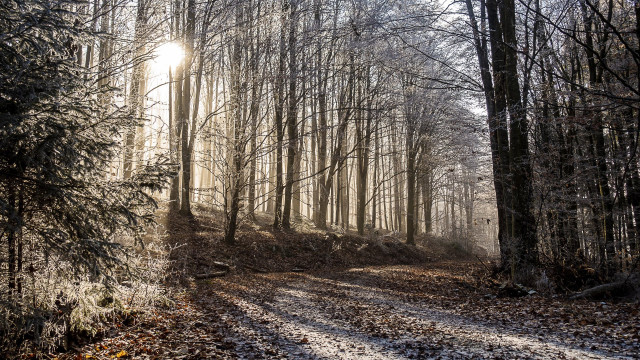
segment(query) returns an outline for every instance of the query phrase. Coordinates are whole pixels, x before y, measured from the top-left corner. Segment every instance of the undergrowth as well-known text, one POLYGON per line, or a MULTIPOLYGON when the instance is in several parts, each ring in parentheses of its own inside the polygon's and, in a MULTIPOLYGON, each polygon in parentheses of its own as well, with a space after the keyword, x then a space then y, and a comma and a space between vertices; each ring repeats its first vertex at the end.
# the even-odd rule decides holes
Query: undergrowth
POLYGON ((158 241, 151 241, 143 248, 135 247, 133 239, 127 238, 120 241, 128 251, 121 267, 113 270, 111 279, 75 274, 73 265, 54 258, 43 259, 30 268, 23 280, 21 293, 5 294, 0 301, 0 353, 7 358, 16 358, 21 354, 31 358, 47 358, 50 353, 66 350, 73 346, 108 333, 111 329, 156 305, 162 305, 170 302, 168 291, 163 284, 164 278, 169 265, 169 250, 158 241))

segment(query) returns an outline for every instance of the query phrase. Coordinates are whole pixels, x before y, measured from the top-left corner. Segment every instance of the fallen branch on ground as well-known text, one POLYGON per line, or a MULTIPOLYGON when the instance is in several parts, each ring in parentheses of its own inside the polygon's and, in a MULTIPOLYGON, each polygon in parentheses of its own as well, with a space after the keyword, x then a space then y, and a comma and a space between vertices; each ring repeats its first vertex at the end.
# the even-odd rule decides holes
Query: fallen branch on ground
POLYGON ((213 260, 212 265, 215 267, 229 271, 231 266, 228 264, 222 262, 214 261, 213 260))
POLYGON ((613 296, 624 296, 628 294, 633 291, 633 285, 626 281, 618 281, 616 282, 608 283, 596 286, 585 290, 570 297, 571 300, 582 299, 595 299, 613 296))
POLYGON ((225 276, 228 272, 226 271, 220 271, 216 272, 206 273, 201 274, 197 274, 194 276, 196 280, 197 279, 207 279, 212 278, 225 276))

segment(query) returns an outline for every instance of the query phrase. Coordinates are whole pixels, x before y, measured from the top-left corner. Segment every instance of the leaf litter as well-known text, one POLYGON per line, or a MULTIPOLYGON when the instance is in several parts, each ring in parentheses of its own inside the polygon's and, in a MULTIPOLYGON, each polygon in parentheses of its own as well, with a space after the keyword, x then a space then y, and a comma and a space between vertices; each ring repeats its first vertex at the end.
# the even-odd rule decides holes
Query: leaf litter
POLYGON ((452 261, 423 254, 401 257, 412 252, 398 245, 388 245, 375 252, 376 244, 359 239, 355 245, 346 235, 331 242, 342 242, 333 259, 316 256, 316 262, 308 262, 314 252, 321 252, 330 237, 324 234, 275 233, 264 229, 245 229, 240 235, 240 245, 228 248, 218 242, 212 231, 179 238, 187 243, 175 259, 176 271, 181 276, 172 295, 174 303, 138 315, 131 326, 115 329, 103 339, 58 356, 59 359, 96 358, 169 359, 509 359, 514 358, 555 359, 635 359, 640 352, 639 303, 622 303, 566 299, 532 292, 522 297, 501 297, 500 284, 488 279, 486 266, 467 260, 452 261), (199 280, 189 275, 204 271, 203 266, 214 261, 231 264, 228 276, 199 280), (263 244, 255 245, 265 231, 269 235, 263 244), (265 273, 250 271, 243 263, 255 268, 265 269, 265 273), (371 249, 364 256, 360 249, 367 247, 371 249), (275 247, 277 256, 266 251, 275 247))

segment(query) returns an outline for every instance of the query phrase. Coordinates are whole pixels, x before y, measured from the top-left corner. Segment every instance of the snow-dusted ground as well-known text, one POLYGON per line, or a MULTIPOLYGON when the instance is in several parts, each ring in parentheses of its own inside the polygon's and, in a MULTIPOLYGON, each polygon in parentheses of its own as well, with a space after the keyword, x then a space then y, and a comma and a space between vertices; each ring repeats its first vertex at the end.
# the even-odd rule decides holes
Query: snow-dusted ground
POLYGON ((269 294, 265 297, 237 296, 220 291, 215 293, 233 305, 233 311, 221 314, 223 322, 228 324, 226 336, 234 343, 233 355, 243 359, 268 358, 311 359, 440 359, 501 358, 590 359, 632 359, 640 355, 610 342, 606 336, 588 340, 587 344, 567 338, 566 332, 551 332, 544 334, 517 323, 501 323, 470 318, 451 310, 433 307, 432 302, 409 299, 405 293, 372 286, 370 279, 371 272, 392 270, 361 269, 351 272, 344 281, 339 277, 327 278, 310 275, 293 275, 285 281, 267 290, 259 289, 261 281, 244 290, 254 293, 263 290, 269 294))
POLYGON ((422 266, 369 267, 321 274, 301 273, 241 274, 192 283, 193 287, 177 297, 175 304, 142 317, 134 325, 59 359, 110 359, 123 352, 133 359, 492 359, 640 359, 640 304, 571 301, 540 296, 517 298, 495 298, 490 287, 484 287, 469 264, 451 263, 436 264, 422 266))

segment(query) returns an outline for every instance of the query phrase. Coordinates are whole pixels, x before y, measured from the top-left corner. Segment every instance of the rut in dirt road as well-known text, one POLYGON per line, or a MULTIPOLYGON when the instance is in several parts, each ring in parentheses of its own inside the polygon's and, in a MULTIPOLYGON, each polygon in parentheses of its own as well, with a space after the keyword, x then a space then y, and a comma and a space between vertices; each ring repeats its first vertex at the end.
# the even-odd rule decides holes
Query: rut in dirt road
MULTIPOLYGON (((606 359, 635 357, 640 349, 637 342, 626 342, 624 334, 613 333, 604 327, 563 323, 563 316, 578 312, 589 313, 596 304, 582 303, 572 310, 569 304, 555 303, 540 297, 527 297, 525 301, 514 299, 487 299, 471 291, 460 278, 438 269, 427 269, 416 267, 357 268, 330 276, 303 274, 272 274, 214 281, 200 286, 198 293, 199 304, 205 308, 211 305, 226 308, 219 316, 225 325, 225 335, 233 344, 232 354, 242 359, 265 358, 314 359, 372 359, 441 358, 445 359, 502 358, 606 359), (556 319, 535 312, 541 307, 548 307, 556 319), (533 312, 537 316, 527 317, 527 312, 533 312)), ((607 316, 623 316, 624 309, 609 309, 607 316)))

